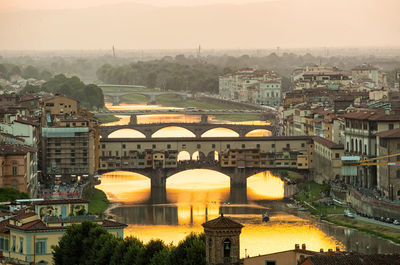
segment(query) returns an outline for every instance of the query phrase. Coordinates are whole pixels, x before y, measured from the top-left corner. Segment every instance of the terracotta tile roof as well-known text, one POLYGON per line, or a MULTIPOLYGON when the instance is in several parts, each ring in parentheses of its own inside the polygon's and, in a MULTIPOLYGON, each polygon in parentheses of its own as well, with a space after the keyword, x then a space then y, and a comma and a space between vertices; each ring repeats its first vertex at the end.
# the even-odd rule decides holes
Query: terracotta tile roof
POLYGON ((314 139, 314 141, 331 149, 344 149, 344 146, 340 144, 336 144, 336 143, 329 140, 321 137, 319 136, 315 136, 314 139))
POLYGON ((38 151, 36 149, 29 146, 20 145, 12 144, 1 143, 0 146, 0 155, 23 155, 29 152, 34 152, 38 151))
POLYGON ((229 218, 225 217, 222 215, 215 219, 214 219, 202 224, 203 227, 206 228, 241 228, 244 226, 239 223, 229 218))
POLYGON ((56 227, 48 227, 42 220, 38 219, 28 223, 18 226, 8 224, 7 227, 9 228, 26 231, 48 230, 58 230, 62 229, 63 230, 67 228, 67 227, 58 226, 56 227))
POLYGON ((14 121, 20 123, 30 125, 37 127, 41 125, 40 124, 38 120, 30 119, 25 117, 23 118, 19 118, 14 121))
POLYGON ((9 230, 7 226, 9 224, 9 220, 7 219, 8 220, 4 220, 0 222, 0 233, 7 233, 9 230))
POLYGON ((400 128, 395 129, 391 130, 390 130, 377 133, 375 135, 380 137, 383 138, 400 138, 400 128))
POLYGON ((352 119, 356 119, 363 120, 367 119, 376 113, 374 112, 368 112, 364 111, 366 112, 353 112, 347 113, 342 115, 342 117, 352 119))
POLYGON ((71 204, 84 203, 88 203, 88 201, 87 200, 79 199, 64 199, 60 200, 46 200, 33 202, 33 205, 45 205, 62 204, 71 204))
POLYGON ((400 255, 397 254, 393 255, 376 254, 374 255, 365 255, 355 254, 353 255, 318 255, 310 257, 304 262, 301 264, 324 265, 400 265, 400 255), (309 261, 309 263, 306 262, 309 261))
POLYGON ((38 215, 34 212, 30 212, 26 213, 22 213, 15 216, 9 219, 16 221, 22 220, 33 216, 38 215))
POLYGON ((117 222, 110 220, 104 219, 102 223, 102 226, 105 227, 127 227, 127 225, 122 223, 117 222))

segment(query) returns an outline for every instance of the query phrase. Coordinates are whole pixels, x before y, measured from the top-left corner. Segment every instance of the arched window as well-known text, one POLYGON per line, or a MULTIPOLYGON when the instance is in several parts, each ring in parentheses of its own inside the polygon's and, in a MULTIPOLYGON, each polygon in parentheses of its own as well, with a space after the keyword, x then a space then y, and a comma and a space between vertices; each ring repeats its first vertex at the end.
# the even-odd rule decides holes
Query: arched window
POLYGON ((400 196, 400 190, 398 190, 397 195, 400 196))
POLYGON ((359 140, 359 153, 362 153, 362 142, 363 141, 359 140))
POLYGON ((230 257, 231 246, 231 242, 228 238, 226 239, 225 239, 223 243, 224 253, 224 257, 230 257))

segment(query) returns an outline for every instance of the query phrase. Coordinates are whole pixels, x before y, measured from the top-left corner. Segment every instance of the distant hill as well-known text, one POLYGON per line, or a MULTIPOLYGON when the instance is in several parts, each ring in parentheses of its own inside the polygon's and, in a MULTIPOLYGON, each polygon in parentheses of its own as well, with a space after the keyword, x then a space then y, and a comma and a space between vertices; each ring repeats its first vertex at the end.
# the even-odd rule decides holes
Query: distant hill
POLYGON ((176 6, 168 7, 157 7, 143 4, 123 3, 82 9, 33 11, 27 10, 0 12, 0 49, 108 49, 114 44, 119 49, 194 48, 199 44, 207 48, 244 48, 297 47, 352 46, 400 46, 400 0, 278 0, 265 2, 239 5, 225 4, 183 7, 176 6))

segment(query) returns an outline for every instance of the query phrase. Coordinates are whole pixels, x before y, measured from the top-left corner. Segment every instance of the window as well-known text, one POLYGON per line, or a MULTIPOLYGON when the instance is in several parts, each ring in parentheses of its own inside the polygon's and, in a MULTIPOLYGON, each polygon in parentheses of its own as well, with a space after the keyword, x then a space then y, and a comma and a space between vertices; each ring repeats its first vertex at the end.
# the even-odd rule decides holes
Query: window
POLYGON ((197 149, 200 149, 201 147, 201 145, 199 144, 197 144, 197 149))
POLYGON ((245 148, 245 144, 242 144, 242 148, 245 148))
POLYGON ((224 257, 228 258, 229 256, 230 258, 231 242, 228 238, 224 240, 223 245, 224 253, 224 257))
POLYGON ((122 144, 122 148, 125 149, 126 148, 126 144, 122 144))
POLYGON ((4 238, 0 238, 0 250, 3 250, 4 248, 4 238))
POLYGON ((44 240, 38 240, 35 244, 35 253, 38 254, 46 254, 46 241, 44 240))
POLYGON ((167 144, 167 148, 170 149, 171 148, 171 144, 167 144))
POLYGON ((105 144, 102 144, 102 149, 105 149, 106 148, 105 144))
POLYGON ((286 147, 289 148, 290 148, 290 144, 286 144, 286 147))
POLYGON ((119 156, 119 152, 117 151, 115 151, 116 156, 119 156))
POLYGON ((186 144, 182 144, 182 149, 186 149, 186 144))
POLYGON ((393 130, 394 128, 394 124, 390 124, 388 125, 389 129, 389 130, 393 130))
POLYGON ((337 160, 340 156, 339 153, 335 153, 335 157, 337 160))
POLYGON ((256 148, 260 148, 260 144, 258 144, 257 143, 256 148))
MULTIPOLYGON (((212 144, 212 145, 213 150, 216 146, 215 144, 212 144)), ((400 148, 399 147, 399 149, 400 149, 400 148)))
POLYGON ((271 144, 273 145, 270 147, 275 148, 275 144, 271 144))
POLYGON ((400 170, 399 168, 396 172, 397 179, 398 178, 400 178, 400 170))
POLYGON ((12 167, 12 172, 13 176, 17 176, 17 167, 15 166, 12 167))
POLYGON ((137 149, 141 149, 141 145, 139 143, 137 146, 137 149))
POLYGON ((230 148, 230 144, 227 144, 226 147, 227 148, 229 149, 230 148))
POLYGON ((152 147, 154 149, 156 149, 156 144, 153 144, 152 147))
POLYGON ((12 236, 12 243, 13 241, 11 251, 14 251, 15 253, 16 247, 16 237, 14 236, 12 236))
POLYGON ((265 265, 276 265, 276 261, 266 260, 265 261, 265 265))
POLYGON ((61 163, 61 159, 60 158, 56 158, 58 159, 55 159, 56 164, 57 163, 61 163))
POLYGON ((20 246, 19 253, 23 253, 23 243, 24 241, 22 237, 20 237, 20 246))

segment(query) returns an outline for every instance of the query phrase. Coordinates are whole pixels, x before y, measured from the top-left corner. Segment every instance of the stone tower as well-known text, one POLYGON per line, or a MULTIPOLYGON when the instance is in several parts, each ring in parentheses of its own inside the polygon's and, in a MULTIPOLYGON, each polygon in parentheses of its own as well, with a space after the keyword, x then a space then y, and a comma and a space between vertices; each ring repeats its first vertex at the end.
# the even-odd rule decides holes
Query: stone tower
POLYGON ((221 216, 215 219, 211 220, 207 222, 202 225, 204 229, 205 234, 206 248, 206 265, 231 264, 239 264, 240 245, 239 238, 243 225, 229 218, 225 217, 221 213, 221 216))

